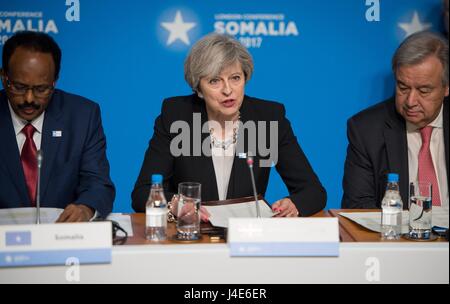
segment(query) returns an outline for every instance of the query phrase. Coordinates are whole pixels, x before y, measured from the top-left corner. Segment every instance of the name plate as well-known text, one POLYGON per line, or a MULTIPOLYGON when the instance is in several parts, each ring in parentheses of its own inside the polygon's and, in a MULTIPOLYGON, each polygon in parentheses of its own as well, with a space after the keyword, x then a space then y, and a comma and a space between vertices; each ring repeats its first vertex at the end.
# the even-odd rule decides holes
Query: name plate
POLYGON ((228 240, 231 256, 316 256, 320 257, 329 256, 335 257, 339 256, 339 226, 337 218, 229 218, 228 240))
POLYGON ((33 266, 87 264, 106 264, 111 263, 112 257, 112 229, 111 222, 94 222, 90 223, 45 224, 37 225, 12 225, 0 226, 0 267, 12 267, 33 266))

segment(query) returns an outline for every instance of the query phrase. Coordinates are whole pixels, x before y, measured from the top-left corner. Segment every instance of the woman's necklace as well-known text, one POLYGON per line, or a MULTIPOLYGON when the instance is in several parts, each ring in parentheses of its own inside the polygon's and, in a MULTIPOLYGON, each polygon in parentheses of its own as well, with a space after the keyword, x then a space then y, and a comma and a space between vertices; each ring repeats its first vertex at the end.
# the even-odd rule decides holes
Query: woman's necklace
POLYGON ((240 113, 239 112, 238 120, 234 123, 233 132, 233 136, 230 138, 222 140, 217 139, 214 135, 214 128, 210 128, 211 143, 214 148, 220 148, 224 150, 224 151, 228 149, 232 144, 236 144, 237 140, 237 134, 240 118, 240 113))

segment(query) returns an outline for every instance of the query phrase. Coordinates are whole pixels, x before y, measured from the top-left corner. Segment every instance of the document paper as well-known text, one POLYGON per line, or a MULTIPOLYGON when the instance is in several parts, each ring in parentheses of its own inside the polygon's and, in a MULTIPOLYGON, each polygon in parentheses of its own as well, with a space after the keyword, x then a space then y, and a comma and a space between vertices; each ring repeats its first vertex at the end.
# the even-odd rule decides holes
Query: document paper
MULTIPOLYGON (((0 209, 0 225, 27 225, 36 223, 36 208, 12 208, 8 209, 0 209)), ((127 231, 129 237, 133 237, 133 231, 132 226, 131 219, 130 215, 126 215, 119 213, 111 213, 107 218, 107 220, 112 220, 117 222, 123 229, 127 231)), ((56 208, 41 208, 40 211, 41 219, 41 223, 44 224, 55 223, 56 221, 64 210, 56 208)), ((118 232, 118 236, 122 236, 122 232, 118 232)))
MULTIPOLYGON (((256 205, 254 200, 249 202, 232 204, 227 204, 215 206, 202 206, 209 212, 210 216, 209 220, 211 224, 216 227, 228 227, 228 219, 233 218, 256 218, 256 205)), ((258 201, 262 218, 270 218, 276 215, 268 205, 264 201, 260 200, 258 201)))
MULTIPOLYGON (((381 232, 381 212, 342 212, 338 214, 349 219, 370 230, 377 232, 381 232)), ((449 228, 449 208, 435 207, 433 205, 432 216, 432 226, 436 226, 445 228, 449 228)), ((409 211, 402 211, 402 234, 408 233, 409 219, 409 211)))

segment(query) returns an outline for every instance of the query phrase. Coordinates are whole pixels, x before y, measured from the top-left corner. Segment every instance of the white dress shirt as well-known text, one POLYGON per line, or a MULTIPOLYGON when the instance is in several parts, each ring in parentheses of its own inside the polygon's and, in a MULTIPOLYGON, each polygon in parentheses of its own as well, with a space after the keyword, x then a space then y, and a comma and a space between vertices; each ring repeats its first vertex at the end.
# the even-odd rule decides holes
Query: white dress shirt
MULTIPOLYGON (((448 182, 448 173, 446 169, 445 149, 443 123, 443 107, 442 105, 440 112, 435 120, 428 125, 433 127, 433 130, 430 143, 430 149, 433 163, 439 187, 442 207, 448 207, 449 203, 448 182)), ((408 155, 409 171, 409 182, 415 182, 418 178, 418 156, 422 144, 422 140, 419 128, 408 122, 406 123, 407 129, 408 155)))
MULTIPOLYGON (((9 102, 8 103, 14 128, 19 151, 20 155, 26 139, 26 135, 22 133, 22 129, 30 122, 24 120, 17 115, 12 108, 9 102)), ((35 127, 36 131, 33 136, 33 140, 34 140, 37 150, 40 150, 42 137, 43 121, 44 121, 45 111, 30 123, 35 127)))
MULTIPOLYGON (((229 143, 224 150, 220 145, 216 146, 212 145, 211 150, 213 164, 216 178, 219 200, 226 200, 231 173, 234 161, 235 151, 236 147, 236 143, 232 142, 237 133, 239 125, 234 124, 232 129, 229 125, 225 126, 225 141, 230 141, 230 145, 229 143)), ((212 128, 217 127, 218 132, 212 136, 217 136, 217 134, 222 134, 222 130, 217 125, 210 122, 210 133, 212 128)))
POLYGON ((221 148, 212 147, 212 158, 216 177, 219 199, 220 200, 226 200, 229 182, 234 161, 235 144, 231 144, 225 151, 221 148))

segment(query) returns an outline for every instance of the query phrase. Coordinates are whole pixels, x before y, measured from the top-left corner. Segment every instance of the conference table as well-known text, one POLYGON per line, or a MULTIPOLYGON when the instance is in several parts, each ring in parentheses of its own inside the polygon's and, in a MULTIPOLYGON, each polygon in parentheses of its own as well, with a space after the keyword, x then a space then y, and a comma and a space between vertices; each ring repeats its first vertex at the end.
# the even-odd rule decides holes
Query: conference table
POLYGON ((146 240, 144 235, 145 219, 144 214, 131 214, 133 236, 128 238, 124 244, 113 246, 111 264, 103 265, 82 265, 75 269, 69 266, 14 268, 0 270, 0 283, 153 283, 176 284, 204 284, 226 283, 231 284, 275 284, 300 283, 449 283, 449 243, 443 240, 428 242, 414 242, 403 240, 395 242, 382 242, 378 233, 372 232, 340 216, 338 212, 359 212, 363 210, 329 210, 320 212, 312 217, 338 217, 339 221, 340 244, 338 257, 230 257, 229 249, 225 239, 204 234, 199 242, 191 243, 181 243, 170 239, 176 232, 175 224, 169 222, 168 229, 169 240, 159 243, 153 243, 146 240))

